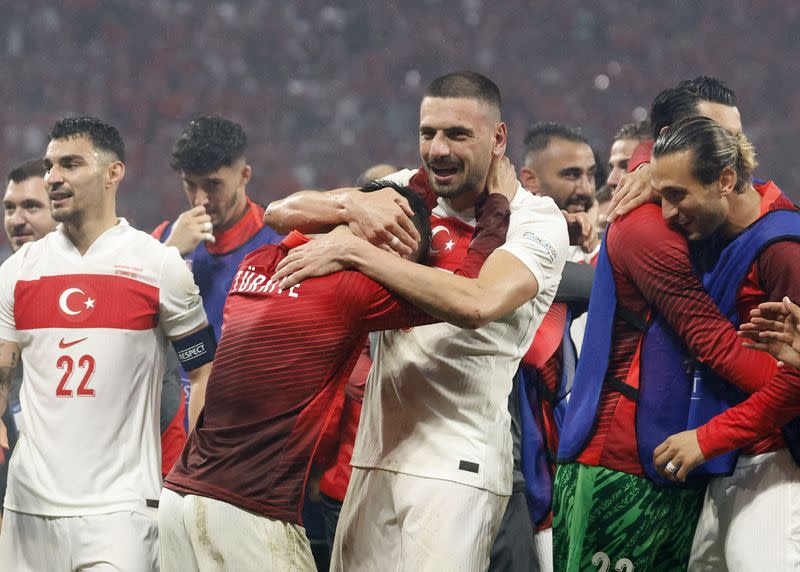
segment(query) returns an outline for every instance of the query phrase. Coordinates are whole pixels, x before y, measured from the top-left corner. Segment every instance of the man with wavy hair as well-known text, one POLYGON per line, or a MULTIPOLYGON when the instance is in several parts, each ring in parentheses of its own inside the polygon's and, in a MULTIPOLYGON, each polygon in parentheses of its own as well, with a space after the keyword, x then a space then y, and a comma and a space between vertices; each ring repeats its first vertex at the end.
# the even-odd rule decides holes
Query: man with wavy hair
MULTIPOLYGON (((771 182, 752 181, 752 173, 756 165, 754 148, 742 133, 733 135, 708 118, 694 118, 671 126, 656 140, 651 167, 654 188, 661 197, 663 217, 703 249, 696 260, 711 294, 721 311, 736 325, 749 320, 749 314, 759 303, 800 297, 800 215, 790 200, 771 182)), ((748 394, 700 368, 695 374, 688 411, 690 427, 700 427, 668 438, 654 450, 655 464, 664 477, 681 482, 701 462, 714 477, 709 484, 692 551, 690 570, 798 570, 800 561, 796 513, 800 511, 799 418, 783 426, 773 423, 771 431, 754 434, 750 420, 770 419, 759 402, 741 402, 748 394)), ((786 366, 769 386, 771 391, 791 396, 800 382, 800 370, 786 366)))

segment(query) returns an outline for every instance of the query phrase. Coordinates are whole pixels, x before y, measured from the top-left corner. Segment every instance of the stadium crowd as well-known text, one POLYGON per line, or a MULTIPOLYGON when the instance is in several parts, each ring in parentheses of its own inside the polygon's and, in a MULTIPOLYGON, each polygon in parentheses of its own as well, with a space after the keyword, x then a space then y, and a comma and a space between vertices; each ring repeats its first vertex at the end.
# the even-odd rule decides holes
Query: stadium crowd
POLYGON ((637 35, 624 24, 627 7, 614 1, 592 9, 577 1, 489 8, 480 0, 463 0, 454 19, 445 4, 337 6, 326 3, 221 2, 206 10, 192 3, 72 0, 57 7, 35 1, 25 9, 13 6, 3 24, 7 69, 20 83, 0 117, 10 167, 4 197, 4 226, 10 252, 0 269, 0 570, 472 570, 477 571, 796 570, 800 560, 800 306, 800 214, 791 196, 793 101, 756 62, 770 54, 755 47, 741 67, 711 62, 730 47, 715 30, 719 25, 744 37, 755 22, 791 53, 795 42, 779 34, 800 12, 788 1, 756 15, 734 2, 721 22, 713 6, 683 7, 665 21, 643 7, 637 35), (555 35, 507 34, 526 13, 555 35), (523 75, 508 55, 531 52, 546 63, 523 75), (684 67, 728 69, 726 74, 668 77, 684 67), (671 35, 671 43, 657 48, 641 39, 646 33, 671 35), (638 70, 665 69, 657 88, 638 70), (516 80, 497 87, 495 73, 443 69, 487 69, 516 80), (424 29, 417 43, 408 43, 409 31, 424 29))
POLYGON ((303 188, 334 188, 348 183, 368 165, 389 160, 411 164, 415 157, 412 126, 426 81, 446 69, 484 69, 503 89, 513 149, 519 149, 529 121, 550 120, 581 126, 592 143, 601 147, 622 123, 645 118, 631 115, 636 108, 645 113, 653 92, 694 73, 710 71, 735 85, 750 121, 747 131, 764 156, 764 167, 779 180, 795 180, 800 174, 790 151, 800 115, 793 95, 799 46, 794 34, 800 15, 795 1, 783 0, 759 6, 747 1, 674 4, 668 9, 656 3, 562 1, 533 3, 515 0, 497 5, 475 0, 452 3, 424 0, 408 2, 336 3, 319 0, 295 3, 254 0, 239 2, 202 2, 70 0, 58 3, 34 0, 6 5, 0 24, 0 72, 9 79, 0 89, 5 104, 0 112, 0 154, 10 166, 40 151, 52 121, 71 113, 85 112, 110 119, 126 137, 136 186, 119 198, 128 217, 143 229, 157 225, 165 212, 176 212, 181 206, 164 153, 185 121, 199 113, 216 112, 248 126, 253 164, 259 165, 253 195, 264 203, 303 188))

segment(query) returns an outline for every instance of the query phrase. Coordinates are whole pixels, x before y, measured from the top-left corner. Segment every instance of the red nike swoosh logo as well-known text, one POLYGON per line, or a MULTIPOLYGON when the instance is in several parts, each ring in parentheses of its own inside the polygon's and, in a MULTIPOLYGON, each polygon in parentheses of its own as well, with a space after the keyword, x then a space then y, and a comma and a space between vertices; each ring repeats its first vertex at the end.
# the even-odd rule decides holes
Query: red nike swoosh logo
POLYGON ((68 348, 79 343, 89 338, 87 337, 80 339, 70 342, 65 342, 63 338, 60 340, 59 344, 59 348, 64 349, 68 348))

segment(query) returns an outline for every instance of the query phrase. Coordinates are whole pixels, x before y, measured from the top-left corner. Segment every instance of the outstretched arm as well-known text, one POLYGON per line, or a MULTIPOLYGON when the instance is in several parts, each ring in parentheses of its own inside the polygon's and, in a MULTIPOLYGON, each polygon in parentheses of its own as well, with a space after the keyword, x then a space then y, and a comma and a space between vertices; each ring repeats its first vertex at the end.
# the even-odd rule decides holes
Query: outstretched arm
MULTIPOLYGON (((336 240, 316 240, 293 250, 279 265, 275 278, 285 280, 281 288, 288 288, 309 277, 320 274, 320 267, 330 263, 358 270, 411 302, 429 314, 462 327, 477 328, 506 315, 558 279, 563 267, 568 240, 564 218, 544 202, 541 212, 527 212, 518 214, 525 221, 510 233, 505 247, 496 251, 489 256, 475 280, 409 262, 382 251, 359 239, 343 236, 336 240)), ((519 191, 515 175, 510 180, 502 174, 513 173, 513 167, 505 158, 498 167, 497 185, 490 183, 489 188, 513 197, 519 191)))

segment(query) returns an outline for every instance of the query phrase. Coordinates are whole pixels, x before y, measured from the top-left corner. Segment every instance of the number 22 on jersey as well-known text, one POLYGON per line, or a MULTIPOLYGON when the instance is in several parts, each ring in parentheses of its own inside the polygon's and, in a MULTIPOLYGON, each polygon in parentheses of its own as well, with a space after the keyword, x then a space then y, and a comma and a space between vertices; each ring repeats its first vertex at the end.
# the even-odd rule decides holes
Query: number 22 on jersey
MULTIPOLYGON (((89 355, 84 355, 79 358, 77 363, 79 374, 82 372, 82 377, 75 393, 78 397, 95 397, 95 390, 88 387, 95 370, 95 360, 93 356, 89 355)), ((56 390, 56 397, 69 398, 73 397, 73 391, 68 386, 75 370, 75 361, 71 356, 63 355, 57 359, 56 368, 64 370, 64 372, 56 390)))

